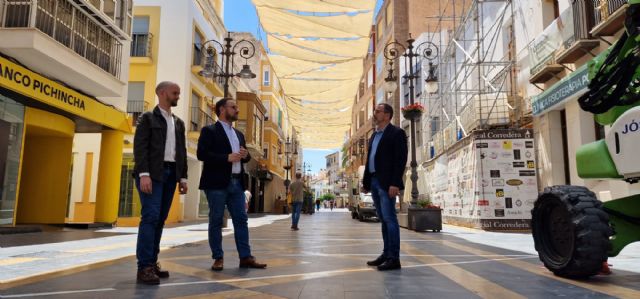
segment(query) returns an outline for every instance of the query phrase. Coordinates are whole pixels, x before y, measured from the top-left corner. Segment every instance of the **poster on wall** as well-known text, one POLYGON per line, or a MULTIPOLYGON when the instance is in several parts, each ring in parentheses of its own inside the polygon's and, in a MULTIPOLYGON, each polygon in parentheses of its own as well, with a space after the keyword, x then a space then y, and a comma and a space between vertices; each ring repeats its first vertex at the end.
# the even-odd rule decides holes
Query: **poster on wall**
POLYGON ((448 207, 446 200, 448 192, 448 171, 447 173, 448 158, 447 154, 443 154, 437 158, 433 165, 433 169, 430 176, 431 180, 429 183, 431 194, 430 192, 430 197, 433 204, 439 206, 445 211, 448 207))
POLYGON ((448 217, 462 217, 469 218, 474 216, 472 211, 474 204, 475 158, 473 144, 469 142, 469 145, 464 146, 449 155, 446 175, 447 183, 447 191, 445 194, 443 210, 443 216, 448 217))
POLYGON ((477 197, 476 203, 477 209, 476 213, 481 220, 482 229, 493 230, 517 230, 530 229, 530 212, 537 197, 538 192, 536 174, 536 164, 533 133, 531 129, 517 130, 506 130, 490 130, 477 132, 474 139, 474 146, 476 151, 478 184, 477 183, 475 193, 477 197))

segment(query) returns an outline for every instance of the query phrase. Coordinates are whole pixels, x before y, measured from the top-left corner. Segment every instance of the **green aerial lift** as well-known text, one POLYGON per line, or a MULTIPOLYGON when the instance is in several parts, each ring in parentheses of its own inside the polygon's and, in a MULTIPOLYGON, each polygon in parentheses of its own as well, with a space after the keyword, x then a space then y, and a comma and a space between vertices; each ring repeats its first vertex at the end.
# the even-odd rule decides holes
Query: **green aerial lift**
MULTIPOLYGON (((548 186, 539 196, 532 211, 532 233, 540 259, 548 269, 558 276, 573 278, 584 278, 597 274, 609 257, 617 256, 625 246, 640 239, 640 194, 617 199, 601 203, 592 192, 583 186, 548 186)), ((624 33, 612 47, 589 63, 589 91, 578 100, 582 109, 594 114, 597 123, 612 126, 605 139, 581 146, 576 155, 577 169, 579 177, 590 179, 618 179, 634 185, 640 180, 640 159, 634 152, 640 150, 640 0, 629 0, 624 33)))

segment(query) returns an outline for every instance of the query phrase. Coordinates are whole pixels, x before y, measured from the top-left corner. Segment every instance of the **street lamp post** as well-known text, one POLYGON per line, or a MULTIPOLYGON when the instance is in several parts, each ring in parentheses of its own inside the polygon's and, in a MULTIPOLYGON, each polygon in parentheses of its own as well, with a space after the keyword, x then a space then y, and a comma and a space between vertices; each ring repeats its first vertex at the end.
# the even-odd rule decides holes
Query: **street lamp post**
MULTIPOLYGON (((291 155, 298 155, 296 141, 292 140, 288 137, 285 143, 285 152, 284 152, 286 160, 286 165, 283 167, 286 171, 285 180, 284 182, 286 194, 288 194, 290 182, 291 182, 289 178, 289 171, 292 167, 290 160, 291 155)), ((281 150, 278 154, 282 154, 281 150)))
MULTIPOLYGON (((397 41, 393 41, 387 44, 384 49, 384 55, 388 62, 389 67, 387 76, 384 84, 385 90, 389 93, 393 93, 397 88, 397 78, 394 73, 393 63, 401 57, 405 57, 405 66, 408 62, 408 73, 403 76, 409 83, 409 97, 410 105, 413 105, 415 100, 414 86, 414 81, 420 77, 414 71, 414 61, 419 57, 423 57, 429 61, 430 70, 429 71, 429 77, 427 83, 427 88, 430 89, 434 86, 430 82, 435 82, 437 89, 437 78, 433 78, 435 70, 431 62, 438 56, 438 49, 436 45, 430 42, 424 42, 416 46, 412 44, 416 41, 409 35, 406 47, 397 41)), ((416 115, 410 117, 411 151, 411 159, 410 164, 411 170, 411 174, 410 178, 412 183, 411 194, 411 205, 415 206, 417 204, 419 193, 417 186, 418 175, 417 171, 415 135, 416 134, 415 121, 422 115, 416 115)), ((429 93, 433 93, 431 89, 429 93)))
POLYGON ((206 78, 214 79, 218 77, 224 78, 224 97, 228 98, 229 78, 238 77, 244 79, 252 79, 257 77, 251 70, 246 60, 252 58, 255 54, 255 47, 250 41, 243 39, 232 44, 233 40, 231 36, 231 32, 228 32, 227 36, 224 40, 224 45, 216 40, 209 40, 203 43, 202 48, 205 49, 205 66, 198 74, 206 78), (245 63, 239 73, 233 73, 234 62, 234 58, 236 54, 245 59, 245 63), (219 46, 219 52, 222 56, 220 69, 216 69, 216 46, 219 46))
POLYGON ((308 177, 307 173, 311 171, 311 163, 305 161, 303 164, 302 170, 304 177, 305 181, 309 182, 308 181, 308 177))

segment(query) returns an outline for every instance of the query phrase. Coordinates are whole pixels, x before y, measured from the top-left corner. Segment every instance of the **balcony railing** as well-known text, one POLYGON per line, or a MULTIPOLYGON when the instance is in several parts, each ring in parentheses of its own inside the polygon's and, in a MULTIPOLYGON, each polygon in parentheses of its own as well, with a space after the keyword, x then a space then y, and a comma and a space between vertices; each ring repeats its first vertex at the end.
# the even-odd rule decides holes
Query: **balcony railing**
POLYGON ((571 10, 572 14, 568 17, 572 19, 567 21, 571 22, 569 28, 566 28, 566 34, 563 34, 564 39, 563 44, 563 48, 558 54, 556 58, 557 62, 562 64, 569 63, 573 63, 593 49, 599 46, 600 42, 596 39, 592 39, 591 30, 594 26, 594 10, 591 1, 593 0, 573 0, 571 10))
POLYGON ((594 25, 597 25, 608 19, 612 14, 623 6, 629 1, 625 0, 590 0, 592 3, 594 11, 593 19, 594 21, 594 25))
POLYGON ((143 100, 130 100, 128 101, 127 102, 127 114, 131 116, 133 120, 133 125, 137 124, 137 121, 140 115, 146 111, 148 107, 147 103, 143 100))
POLYGON ((0 28, 34 28, 49 36, 115 77, 119 78, 120 74, 122 51, 122 43, 110 34, 67 0, 0 0, 0 23, 0 28))
POLYGON ((573 20, 574 32, 573 37, 565 41, 565 46, 569 46, 573 43, 580 40, 591 39, 590 31, 593 27, 595 23, 594 14, 594 7, 590 5, 593 0, 573 0, 572 6, 573 14, 573 20))
POLYGON ((131 57, 152 57, 152 41, 153 35, 150 33, 134 33, 132 34, 131 57))
POLYGON ((199 131, 205 126, 213 124, 213 119, 211 115, 204 111, 199 107, 191 107, 190 130, 191 131, 199 131))

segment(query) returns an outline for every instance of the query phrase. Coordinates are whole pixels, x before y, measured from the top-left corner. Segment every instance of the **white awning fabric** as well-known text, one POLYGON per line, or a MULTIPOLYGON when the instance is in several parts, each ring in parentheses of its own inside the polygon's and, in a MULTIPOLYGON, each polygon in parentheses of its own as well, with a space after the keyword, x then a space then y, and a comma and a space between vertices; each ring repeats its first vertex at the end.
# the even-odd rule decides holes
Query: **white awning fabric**
POLYGON ((351 123, 351 110, 363 72, 362 60, 367 54, 375 0, 252 0, 256 7, 261 24, 267 34, 270 62, 284 91, 288 117, 292 125, 299 134, 298 139, 303 148, 332 149, 341 147, 351 123))
POLYGON ((254 0, 253 3, 258 7, 265 7, 308 12, 328 13, 351 12, 366 10, 373 10, 376 1, 364 0, 303 0, 305 1, 297 0, 254 0))
POLYGON ((303 56, 304 60, 317 61, 314 56, 318 54, 329 53, 334 56, 329 59, 322 60, 343 60, 351 58, 363 58, 367 53, 369 42, 369 38, 347 39, 315 39, 293 38, 289 38, 285 36, 276 36, 269 34, 267 38, 270 51, 274 53, 280 53, 293 50, 300 53, 307 54, 303 56))
POLYGON ((344 14, 342 15, 317 16, 313 15, 302 15, 292 12, 284 10, 264 7, 257 7, 259 18, 266 32, 295 37, 306 37, 345 38, 368 37, 372 22, 371 14, 365 13, 358 13, 353 16, 344 14))

